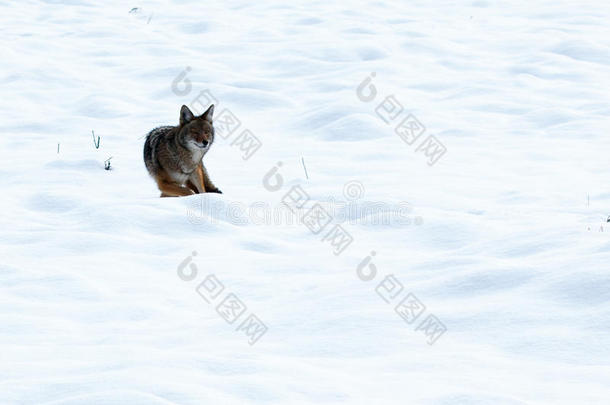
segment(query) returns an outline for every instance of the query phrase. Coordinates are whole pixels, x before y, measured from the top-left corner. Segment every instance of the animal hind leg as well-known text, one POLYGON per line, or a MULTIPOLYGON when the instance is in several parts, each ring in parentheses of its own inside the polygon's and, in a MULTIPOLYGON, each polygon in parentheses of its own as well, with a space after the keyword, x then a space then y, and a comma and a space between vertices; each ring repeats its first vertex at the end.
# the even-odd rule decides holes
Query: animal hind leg
POLYGON ((186 196, 196 194, 192 190, 186 187, 178 185, 174 183, 170 183, 162 180, 158 182, 158 187, 162 193, 160 197, 173 197, 186 196))
POLYGON ((186 187, 187 187, 195 193, 199 193, 199 190, 191 180, 189 178, 186 183, 186 187))

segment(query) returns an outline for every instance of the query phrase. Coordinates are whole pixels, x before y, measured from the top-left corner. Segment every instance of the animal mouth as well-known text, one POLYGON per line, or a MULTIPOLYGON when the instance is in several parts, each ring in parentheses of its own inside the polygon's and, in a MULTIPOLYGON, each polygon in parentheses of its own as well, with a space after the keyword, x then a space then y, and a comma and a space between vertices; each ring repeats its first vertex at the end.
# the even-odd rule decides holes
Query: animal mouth
POLYGON ((209 143, 206 141, 199 142, 195 141, 192 141, 193 144, 197 147, 201 149, 206 149, 209 143))

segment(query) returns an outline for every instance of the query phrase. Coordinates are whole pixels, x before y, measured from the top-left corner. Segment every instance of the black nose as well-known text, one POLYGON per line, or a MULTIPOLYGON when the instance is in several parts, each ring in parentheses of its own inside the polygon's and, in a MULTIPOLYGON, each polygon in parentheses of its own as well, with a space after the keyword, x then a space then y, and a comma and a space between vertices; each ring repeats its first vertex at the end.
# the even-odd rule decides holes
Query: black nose
POLYGON ((205 147, 208 145, 208 141, 204 140, 201 142, 204 148, 205 147))

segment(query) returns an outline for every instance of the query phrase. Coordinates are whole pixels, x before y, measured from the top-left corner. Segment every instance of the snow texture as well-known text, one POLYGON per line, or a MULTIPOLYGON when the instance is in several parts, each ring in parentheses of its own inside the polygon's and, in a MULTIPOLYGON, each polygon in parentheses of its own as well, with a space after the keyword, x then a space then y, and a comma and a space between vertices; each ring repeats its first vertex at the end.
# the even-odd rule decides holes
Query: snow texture
POLYGON ((0 404, 577 404, 608 404, 610 400, 610 177, 608 132, 610 109, 610 3, 601 1, 308 1, 110 1, 0 0, 0 133, 0 202, 0 404), (182 103, 201 113, 213 96, 216 100, 217 138, 205 160, 212 179, 224 193, 161 199, 142 162, 143 136, 155 126, 176 124, 182 103), (338 256, 328 234, 339 224, 353 239, 338 256), (407 296, 426 307, 401 317, 395 309, 407 296), (282 201, 294 204, 294 191, 305 191, 310 200, 293 214, 282 201), (239 129, 219 128, 223 112, 240 120, 239 129), (265 325, 255 335, 244 323, 252 314, 265 325), (309 220, 317 213, 328 214, 324 230, 309 220), (239 312, 223 311, 222 302, 238 303, 239 312))

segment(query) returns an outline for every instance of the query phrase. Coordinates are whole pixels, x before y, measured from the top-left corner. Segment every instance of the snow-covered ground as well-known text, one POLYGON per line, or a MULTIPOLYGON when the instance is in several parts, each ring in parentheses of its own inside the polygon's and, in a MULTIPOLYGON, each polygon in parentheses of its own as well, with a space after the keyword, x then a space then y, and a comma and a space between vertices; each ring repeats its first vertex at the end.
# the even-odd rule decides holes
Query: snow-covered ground
POLYGON ((606 404, 610 402, 610 178, 608 129, 610 112, 610 4, 602 1, 405 1, 178 1, 0 1, 0 180, 2 187, 0 230, 0 404, 606 404), (176 123, 182 103, 200 109, 210 94, 217 99, 216 119, 231 112, 242 124, 232 135, 217 126, 217 139, 205 160, 213 180, 225 193, 163 200, 142 164, 143 137, 152 127, 176 123), (298 220, 318 201, 330 216, 328 225, 316 234, 298 220), (395 128, 410 115, 427 128, 422 135, 395 128), (281 201, 295 205, 295 191, 310 196, 303 208, 290 215, 281 201), (347 231, 351 244, 334 246, 328 232, 347 231), (244 129, 261 142, 258 150, 246 149, 244 129), (425 308, 399 306, 416 297, 425 308), (447 152, 434 154, 433 139, 441 143, 447 152), (232 314, 225 305, 238 302, 232 314))

